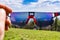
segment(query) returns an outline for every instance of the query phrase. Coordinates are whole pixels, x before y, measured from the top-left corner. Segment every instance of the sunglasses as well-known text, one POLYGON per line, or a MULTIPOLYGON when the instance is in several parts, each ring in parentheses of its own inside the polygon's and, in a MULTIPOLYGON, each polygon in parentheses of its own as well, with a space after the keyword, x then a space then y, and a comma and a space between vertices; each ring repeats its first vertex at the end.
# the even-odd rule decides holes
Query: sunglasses
MULTIPOLYGON (((53 24, 54 20, 53 19, 53 14, 50 12, 13 12, 10 17, 11 21, 12 24, 22 26, 24 26, 30 21, 28 20, 33 21, 29 19, 33 19, 34 23, 38 26, 42 26, 40 27, 45 26, 47 26, 53 24)), ((55 15, 56 15, 56 14, 55 13, 55 15)))

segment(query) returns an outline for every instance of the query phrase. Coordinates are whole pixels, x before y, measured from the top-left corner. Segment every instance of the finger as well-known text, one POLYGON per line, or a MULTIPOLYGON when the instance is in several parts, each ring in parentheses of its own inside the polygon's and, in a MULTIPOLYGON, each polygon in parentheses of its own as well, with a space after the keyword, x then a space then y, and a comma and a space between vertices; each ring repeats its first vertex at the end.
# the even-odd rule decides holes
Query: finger
POLYGON ((6 9, 5 10, 7 14, 12 12, 12 9, 9 7, 3 4, 0 4, 0 8, 6 9))
POLYGON ((4 9, 0 9, 0 40, 3 40, 4 34, 5 22, 6 17, 6 13, 4 9))
POLYGON ((9 26, 11 23, 9 16, 6 20, 5 25, 5 30, 8 30, 9 28, 9 26))

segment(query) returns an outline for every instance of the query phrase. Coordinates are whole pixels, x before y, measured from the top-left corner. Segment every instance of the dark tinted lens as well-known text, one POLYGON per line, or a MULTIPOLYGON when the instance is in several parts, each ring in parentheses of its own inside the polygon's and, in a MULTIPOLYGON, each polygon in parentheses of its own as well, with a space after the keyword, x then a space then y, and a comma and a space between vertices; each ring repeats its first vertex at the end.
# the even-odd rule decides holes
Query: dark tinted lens
POLYGON ((26 12, 13 12, 11 15, 11 20, 12 24, 13 24, 17 25, 22 26, 26 25, 27 17, 28 17, 28 13, 26 12))
POLYGON ((36 12, 35 15, 36 21, 37 19, 37 25, 40 26, 47 26, 51 24, 53 22, 52 17, 53 17, 52 13, 46 12, 36 12), (50 22, 51 22, 51 23, 50 24, 50 22))

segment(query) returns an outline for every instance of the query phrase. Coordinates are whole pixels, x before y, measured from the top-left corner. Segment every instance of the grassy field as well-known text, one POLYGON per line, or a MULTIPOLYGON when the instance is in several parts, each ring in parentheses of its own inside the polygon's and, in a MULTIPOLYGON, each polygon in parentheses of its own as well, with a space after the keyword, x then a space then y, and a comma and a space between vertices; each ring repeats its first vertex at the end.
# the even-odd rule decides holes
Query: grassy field
POLYGON ((33 30, 23 29, 11 28, 10 27, 9 31, 7 31, 5 32, 5 36, 4 40, 60 40, 60 32, 50 31, 38 30, 33 30))

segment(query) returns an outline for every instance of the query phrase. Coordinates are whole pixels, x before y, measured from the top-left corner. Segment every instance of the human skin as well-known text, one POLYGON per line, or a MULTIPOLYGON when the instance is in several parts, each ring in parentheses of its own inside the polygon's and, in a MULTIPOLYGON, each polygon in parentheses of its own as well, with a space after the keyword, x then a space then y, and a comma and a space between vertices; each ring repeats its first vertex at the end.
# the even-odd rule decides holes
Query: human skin
POLYGON ((7 29, 10 24, 10 19, 9 21, 7 17, 8 15, 8 14, 12 12, 12 9, 9 7, 3 4, 0 4, 0 40, 3 40, 4 36, 4 31, 7 30, 6 27, 7 29))

